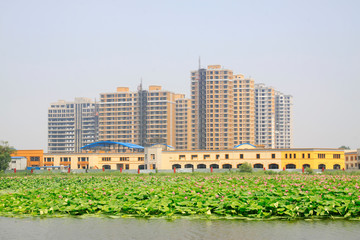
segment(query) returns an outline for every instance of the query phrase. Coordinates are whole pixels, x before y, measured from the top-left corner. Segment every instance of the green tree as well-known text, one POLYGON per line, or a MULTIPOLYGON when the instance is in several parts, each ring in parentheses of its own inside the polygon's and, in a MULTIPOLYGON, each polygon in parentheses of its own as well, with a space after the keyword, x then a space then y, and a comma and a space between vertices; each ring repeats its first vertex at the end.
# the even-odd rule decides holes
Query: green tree
POLYGON ((253 171, 252 167, 253 166, 249 163, 246 162, 242 164, 239 168, 240 172, 251 172, 253 171))
POLYGON ((339 147, 339 149, 350 150, 350 147, 348 146, 342 145, 344 146, 339 147))
POLYGON ((15 149, 7 144, 9 143, 5 141, 1 141, 0 148, 0 171, 3 171, 7 169, 11 160, 11 152, 12 154, 15 150, 15 149))

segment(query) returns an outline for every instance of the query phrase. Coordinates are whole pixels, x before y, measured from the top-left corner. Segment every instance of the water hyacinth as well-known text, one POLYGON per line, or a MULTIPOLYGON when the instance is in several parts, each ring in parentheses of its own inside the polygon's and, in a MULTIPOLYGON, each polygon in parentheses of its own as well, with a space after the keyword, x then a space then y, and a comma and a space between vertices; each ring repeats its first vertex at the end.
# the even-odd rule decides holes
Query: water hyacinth
POLYGON ((83 175, 53 176, 4 177, 0 178, 0 216, 49 216, 88 215, 97 216, 101 215, 172 218, 176 217, 217 218, 252 219, 272 219, 339 218, 360 219, 359 177, 342 175, 275 175, 269 176, 243 175, 235 174, 217 174, 207 175, 196 174, 188 176, 180 174, 156 176, 152 175, 94 176, 83 175))

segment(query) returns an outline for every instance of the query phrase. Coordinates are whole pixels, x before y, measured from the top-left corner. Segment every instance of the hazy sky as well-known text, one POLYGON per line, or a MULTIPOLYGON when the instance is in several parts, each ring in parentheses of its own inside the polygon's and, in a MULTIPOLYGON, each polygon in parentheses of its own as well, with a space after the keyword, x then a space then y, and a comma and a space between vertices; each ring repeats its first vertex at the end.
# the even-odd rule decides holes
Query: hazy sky
POLYGON ((360 1, 334 0, 238 1, 189 1, 185 0, 171 1, 70 0, 0 0, 0 140, 5 140, 18 149, 47 149, 47 109, 51 103, 61 99, 70 101, 77 97, 99 98, 99 92, 115 92, 117 86, 128 86, 134 91, 142 76, 144 85, 158 84, 171 91, 189 94, 190 84, 190 71, 198 68, 198 57, 201 56, 202 65, 218 64, 255 79, 256 83, 264 83, 294 97, 293 135, 294 147, 337 147, 348 144, 351 148, 360 148, 360 1))

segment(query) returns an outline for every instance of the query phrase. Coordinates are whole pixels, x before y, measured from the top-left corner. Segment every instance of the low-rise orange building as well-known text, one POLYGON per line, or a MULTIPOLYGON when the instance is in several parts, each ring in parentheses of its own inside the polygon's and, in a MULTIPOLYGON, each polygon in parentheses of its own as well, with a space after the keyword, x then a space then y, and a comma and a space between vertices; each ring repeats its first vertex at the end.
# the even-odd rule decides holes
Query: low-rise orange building
POLYGON ((43 150, 17 150, 12 154, 10 155, 13 157, 25 157, 27 160, 27 166, 30 167, 35 167, 44 166, 44 160, 43 162, 44 154, 43 150))

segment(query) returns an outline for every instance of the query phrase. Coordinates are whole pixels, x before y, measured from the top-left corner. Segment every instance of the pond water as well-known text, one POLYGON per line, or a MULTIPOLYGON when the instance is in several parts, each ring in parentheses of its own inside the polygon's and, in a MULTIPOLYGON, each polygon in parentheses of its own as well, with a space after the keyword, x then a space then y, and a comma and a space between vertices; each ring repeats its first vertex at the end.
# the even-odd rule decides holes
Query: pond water
POLYGON ((72 239, 80 240, 85 239, 154 239, 158 240, 179 239, 187 239, 226 240, 230 239, 251 240, 263 240, 299 239, 303 240, 310 239, 324 240, 339 239, 345 240, 360 239, 360 222, 356 221, 287 221, 247 221, 225 220, 192 220, 182 219, 170 221, 165 220, 129 219, 91 218, 80 219, 72 218, 52 218, 48 219, 30 218, 8 218, 0 217, 0 239, 35 239, 39 240, 72 239))

